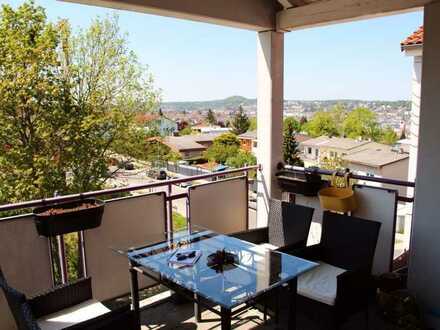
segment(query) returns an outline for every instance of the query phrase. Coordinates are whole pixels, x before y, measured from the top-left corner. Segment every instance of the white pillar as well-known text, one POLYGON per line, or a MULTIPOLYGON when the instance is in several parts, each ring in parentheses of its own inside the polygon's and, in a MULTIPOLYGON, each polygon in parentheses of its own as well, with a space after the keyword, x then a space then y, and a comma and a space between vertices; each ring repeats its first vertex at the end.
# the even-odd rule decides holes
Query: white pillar
POLYGON ((440 136, 440 26, 440 3, 436 2, 425 6, 423 60, 420 111, 420 123, 414 213, 414 218, 412 223, 409 272, 409 287, 426 314, 431 327, 440 329, 440 209, 440 197, 439 193, 440 183, 440 150, 439 146, 440 136))
POLYGON ((257 227, 267 226, 269 198, 281 198, 281 191, 279 190, 275 175, 277 165, 282 159, 282 136, 283 106, 284 100, 283 95, 284 83, 283 79, 284 71, 284 34, 279 32, 269 31, 257 33, 257 133, 258 140, 257 161, 261 164, 262 168, 258 175, 257 221, 257 227))
POLYGON ((414 181, 416 177, 417 156, 418 150, 419 128, 420 106, 421 81, 422 79, 422 56, 414 56, 413 59, 412 82, 412 95, 411 99, 412 103, 411 107, 410 128, 410 132, 409 136, 410 142, 410 157, 408 177, 408 181, 414 181))
MULTIPOLYGON (((420 105, 421 82, 422 76, 422 46, 419 46, 420 50, 418 51, 419 55, 413 56, 412 84, 411 88, 412 92, 411 102, 412 100, 411 110, 409 139, 410 143, 409 154, 408 181, 415 181, 417 168, 417 157, 418 151, 419 129, 420 105)), ((404 233, 406 238, 410 233, 413 214, 413 207, 412 203, 407 203, 406 206, 407 214, 405 218, 405 224, 404 233)), ((414 196, 414 188, 407 188, 407 196, 414 196)))

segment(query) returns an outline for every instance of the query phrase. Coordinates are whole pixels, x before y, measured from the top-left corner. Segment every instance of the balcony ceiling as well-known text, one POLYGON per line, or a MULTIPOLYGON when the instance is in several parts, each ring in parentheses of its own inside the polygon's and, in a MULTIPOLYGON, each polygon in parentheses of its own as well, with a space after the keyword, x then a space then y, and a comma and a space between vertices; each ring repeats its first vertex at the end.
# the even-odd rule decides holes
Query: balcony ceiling
POLYGON ((99 6, 142 12, 157 15, 173 17, 198 21, 260 31, 272 30, 287 31, 310 27, 374 17, 420 9, 425 5, 436 0, 59 0, 99 6))

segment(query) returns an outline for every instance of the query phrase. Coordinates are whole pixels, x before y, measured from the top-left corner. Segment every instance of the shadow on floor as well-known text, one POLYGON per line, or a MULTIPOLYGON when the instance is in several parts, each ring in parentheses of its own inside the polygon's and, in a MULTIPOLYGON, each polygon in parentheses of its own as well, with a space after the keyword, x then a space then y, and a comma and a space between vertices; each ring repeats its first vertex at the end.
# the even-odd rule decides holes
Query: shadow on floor
MULTIPOLYGON (((219 316, 205 309, 202 314, 202 322, 197 323, 194 318, 194 311, 192 303, 176 303, 171 299, 147 308, 143 309, 141 313, 141 322, 143 330, 167 329, 178 329, 219 330, 220 328, 219 316)), ((243 329, 276 330, 287 329, 287 313, 281 312, 280 322, 278 324, 273 320, 263 321, 263 314, 259 311, 255 309, 250 309, 233 320, 233 329, 245 330, 243 329)), ((311 318, 306 316, 299 311, 297 312, 297 330, 326 330, 326 324, 316 315, 311 318)), ((340 330, 367 330, 367 326, 365 320, 365 314, 361 313, 352 317, 348 322, 341 326, 340 330)), ((375 306, 370 306, 368 330, 392 330, 395 328, 385 325, 379 316, 375 311, 375 306)))

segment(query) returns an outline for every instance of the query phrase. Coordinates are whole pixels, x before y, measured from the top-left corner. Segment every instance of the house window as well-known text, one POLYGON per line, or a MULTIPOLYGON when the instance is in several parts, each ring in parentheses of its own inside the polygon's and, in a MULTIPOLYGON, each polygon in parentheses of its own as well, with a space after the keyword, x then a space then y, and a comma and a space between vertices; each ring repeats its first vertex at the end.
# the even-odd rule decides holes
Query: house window
POLYGON ((309 147, 307 149, 308 154, 312 154, 312 149, 313 148, 309 147))
POLYGON ((254 141, 253 144, 253 148, 257 148, 257 141, 254 141))
POLYGON ((318 157, 319 157, 319 149, 315 149, 315 156, 318 157))

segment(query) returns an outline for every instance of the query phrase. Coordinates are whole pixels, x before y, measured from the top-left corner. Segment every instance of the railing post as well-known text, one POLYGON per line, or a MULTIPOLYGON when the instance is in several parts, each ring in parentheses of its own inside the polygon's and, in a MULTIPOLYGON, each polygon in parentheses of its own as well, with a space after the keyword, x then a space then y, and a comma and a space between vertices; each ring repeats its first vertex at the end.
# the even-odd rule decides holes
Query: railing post
POLYGON ((63 284, 67 283, 68 279, 67 264, 65 255, 65 251, 64 240, 63 235, 58 235, 57 238, 58 252, 60 267, 61 281, 63 284))
MULTIPOLYGON (((167 231, 169 232, 173 231, 173 216, 172 201, 170 198, 168 201, 168 207, 167 226, 167 231)), ((172 193, 172 185, 170 184, 168 184, 167 188, 167 196, 170 197, 171 197, 172 193)))
POLYGON ((87 268, 86 259, 85 246, 84 235, 84 231, 79 231, 81 232, 78 232, 79 251, 81 264, 80 266, 82 267, 82 275, 83 277, 87 277, 87 268))

